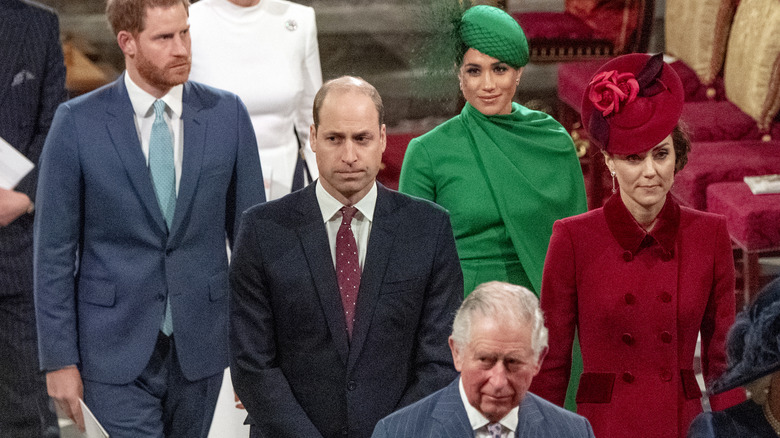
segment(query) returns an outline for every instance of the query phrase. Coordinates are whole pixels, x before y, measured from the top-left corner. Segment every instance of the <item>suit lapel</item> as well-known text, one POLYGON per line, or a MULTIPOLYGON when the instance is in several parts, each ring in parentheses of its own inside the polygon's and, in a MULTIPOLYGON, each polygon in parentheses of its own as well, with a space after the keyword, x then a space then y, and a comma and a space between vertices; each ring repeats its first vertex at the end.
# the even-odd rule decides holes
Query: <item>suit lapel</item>
POLYGON ((353 330, 348 370, 356 363, 368 334, 379 297, 380 290, 393 244, 394 236, 398 221, 394 218, 396 206, 388 190, 379 184, 373 223, 371 229, 363 272, 362 271, 356 311, 356 319, 353 330))
POLYGON ((301 200, 298 204, 298 210, 301 220, 298 232, 311 273, 330 332, 337 350, 344 364, 347 364, 349 353, 349 342, 346 330, 346 323, 328 239, 327 233, 316 197, 315 184, 311 184, 300 193, 301 200))
POLYGON ((189 210, 195 194, 205 151, 207 120, 200 112, 202 107, 201 103, 191 91, 191 84, 187 81, 184 86, 182 101, 183 144, 182 171, 177 197, 175 211, 170 234, 175 236, 189 210))
POLYGON ((111 96, 106 106, 108 119, 107 126, 113 144, 127 172, 128 177, 156 225, 164 232, 167 228, 165 221, 156 198, 148 167, 140 143, 133 119, 134 111, 124 84, 124 75, 121 75, 111 86, 111 96))
POLYGON ((459 383, 460 379, 458 378, 444 389, 444 392, 431 413, 431 417, 440 424, 441 433, 437 436, 448 437, 473 437, 474 433, 469 420, 459 392, 459 383))
MULTIPOLYGON (((26 45, 27 35, 29 24, 24 22, 19 19, 18 8, 12 3, 0 2, 0 58, 2 61, 0 64, 0 89, 5 90, 9 90, 13 81, 14 75, 20 72, 15 71, 17 58, 25 48, 11 43, 13 41, 23 41, 22 45, 26 45)), ((10 93, 4 92, 0 94, 0 105, 5 103, 6 98, 10 93)))

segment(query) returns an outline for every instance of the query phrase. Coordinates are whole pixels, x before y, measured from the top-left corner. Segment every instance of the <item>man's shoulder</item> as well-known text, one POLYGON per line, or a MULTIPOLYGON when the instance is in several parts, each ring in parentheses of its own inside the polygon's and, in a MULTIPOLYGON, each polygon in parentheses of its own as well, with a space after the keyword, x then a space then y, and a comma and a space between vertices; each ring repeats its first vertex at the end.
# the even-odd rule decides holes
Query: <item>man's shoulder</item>
POLYGON ((552 403, 543 398, 536 395, 528 391, 521 405, 521 416, 524 407, 533 406, 543 415, 545 424, 565 424, 578 423, 587 424, 586 418, 552 403))
POLYGON ((460 403, 462 405, 457 386, 458 378, 448 385, 409 405, 402 408, 389 415, 381 421, 387 425, 408 423, 412 419, 428 419, 432 418, 432 413, 440 402, 451 402, 456 404, 460 403))
MULTIPOLYGON (((32 17, 36 17, 42 19, 56 19, 56 11, 50 7, 32 0, 19 0, 15 5, 17 9, 32 17)), ((11 5, 14 6, 13 2, 11 5)))
POLYGON ((216 107, 221 103, 240 101, 237 95, 229 91, 221 89, 195 81, 189 80, 184 83, 184 92, 183 99, 191 101, 195 99, 200 102, 203 109, 207 109, 216 107))

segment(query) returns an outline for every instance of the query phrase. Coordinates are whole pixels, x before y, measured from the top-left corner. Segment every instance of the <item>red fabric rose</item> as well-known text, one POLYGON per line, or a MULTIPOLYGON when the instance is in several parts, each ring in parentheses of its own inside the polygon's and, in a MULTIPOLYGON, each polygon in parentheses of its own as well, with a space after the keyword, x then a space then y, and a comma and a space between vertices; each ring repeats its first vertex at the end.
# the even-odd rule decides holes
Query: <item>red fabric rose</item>
POLYGON ((636 99, 639 91, 639 85, 633 73, 624 73, 618 74, 615 70, 598 73, 590 82, 589 100, 594 104, 595 108, 602 112, 605 117, 613 113, 619 113, 622 107, 636 99))

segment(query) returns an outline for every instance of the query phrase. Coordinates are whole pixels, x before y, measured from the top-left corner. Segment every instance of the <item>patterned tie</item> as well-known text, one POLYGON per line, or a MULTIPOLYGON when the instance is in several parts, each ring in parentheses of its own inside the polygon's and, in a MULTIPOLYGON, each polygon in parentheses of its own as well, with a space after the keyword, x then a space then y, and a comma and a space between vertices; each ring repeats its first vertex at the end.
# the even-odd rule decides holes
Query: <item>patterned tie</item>
MULTIPOLYGON (((164 117, 166 105, 162 100, 155 100, 154 105, 155 117, 152 127, 149 144, 149 165, 152 179, 155 189, 157 199, 168 229, 170 229, 175 209, 176 198, 175 187, 175 176, 173 152, 173 140, 171 131, 164 117)), ((173 331, 173 326, 170 305, 170 295, 166 304, 161 330, 165 335, 170 336, 173 331)))
POLYGON ((501 424, 499 423, 492 423, 487 426, 487 428, 491 438, 501 438, 502 428, 501 424))
POLYGON ((359 256, 355 238, 351 228, 351 221, 357 212, 356 207, 342 207, 340 210, 342 214, 342 222, 336 236, 336 263, 337 277, 349 336, 351 336, 355 318, 355 309, 360 282, 361 272, 359 264, 359 256))

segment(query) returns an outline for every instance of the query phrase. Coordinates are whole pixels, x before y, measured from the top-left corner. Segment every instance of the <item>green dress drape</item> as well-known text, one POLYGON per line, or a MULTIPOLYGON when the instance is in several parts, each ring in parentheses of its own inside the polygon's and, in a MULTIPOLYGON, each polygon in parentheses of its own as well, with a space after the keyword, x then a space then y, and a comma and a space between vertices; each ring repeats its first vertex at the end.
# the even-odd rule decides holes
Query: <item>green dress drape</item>
POLYGON ((486 116, 467 103, 460 114, 410 142, 402 165, 399 186, 401 192, 430 200, 449 210, 464 277, 464 288, 467 293, 485 281, 498 280, 526 286, 538 295, 541 288, 542 270, 554 220, 585 212, 587 208, 582 172, 571 138, 562 126, 550 116, 514 103, 510 114, 486 116))

